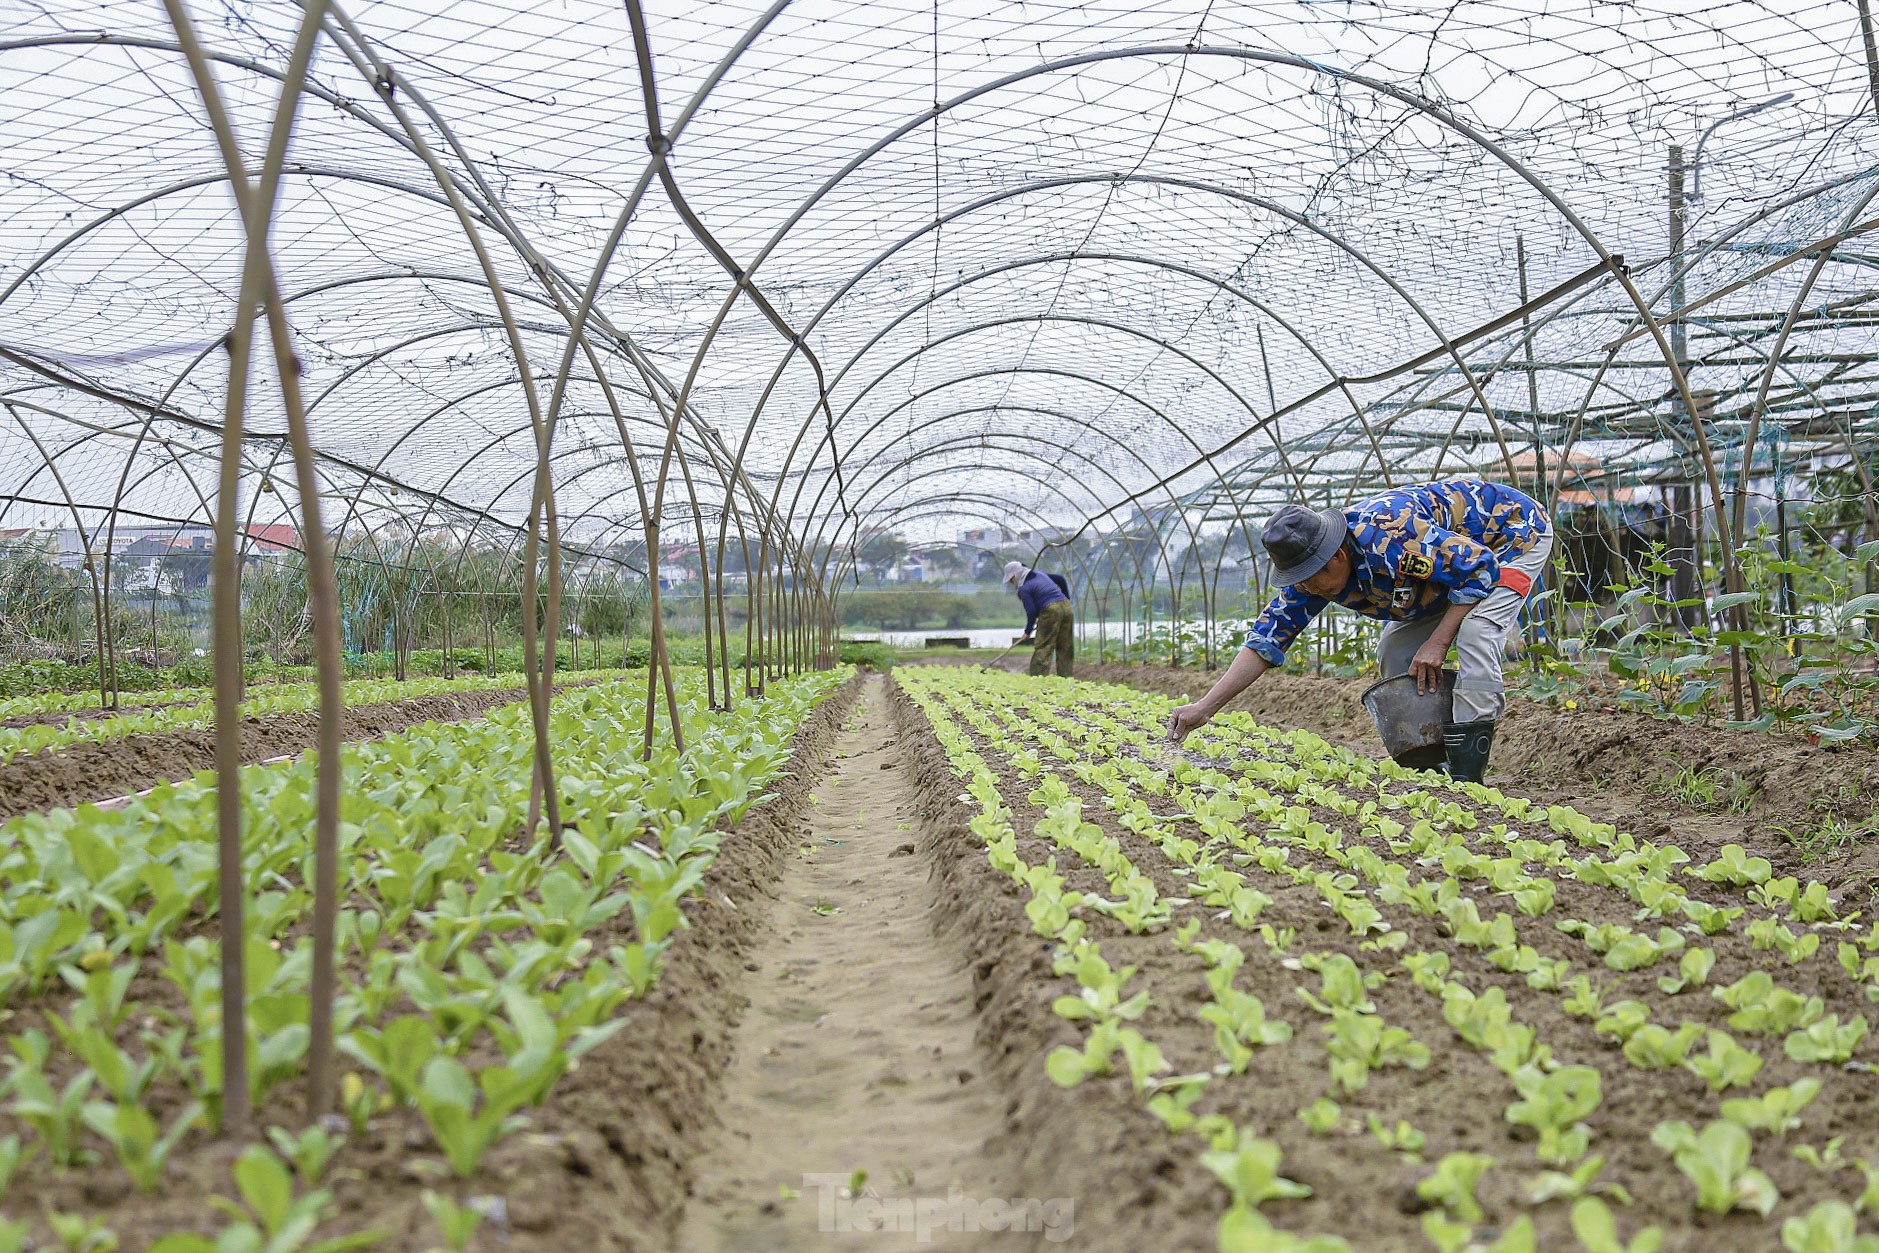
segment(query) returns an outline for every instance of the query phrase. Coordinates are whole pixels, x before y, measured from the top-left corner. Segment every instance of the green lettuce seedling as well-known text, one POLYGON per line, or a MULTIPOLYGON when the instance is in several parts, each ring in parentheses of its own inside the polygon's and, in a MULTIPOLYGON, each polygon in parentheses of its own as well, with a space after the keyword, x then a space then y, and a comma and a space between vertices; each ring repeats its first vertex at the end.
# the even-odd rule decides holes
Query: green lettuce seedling
POLYGON ((1523 1215, 1517 1219, 1491 1243, 1483 1244, 1476 1240, 1472 1223, 1454 1221, 1438 1211, 1422 1214, 1420 1225, 1425 1236, 1439 1253, 1537 1253, 1537 1235, 1530 1218, 1523 1215))
POLYGON ((1248 1251, 1263 1250, 1274 1246, 1248 1243, 1246 1233, 1253 1225, 1247 1221, 1249 1215, 1256 1218, 1259 1206, 1272 1199, 1300 1199, 1311 1195, 1311 1188, 1279 1175, 1283 1153, 1277 1143, 1259 1138, 1250 1128, 1242 1128, 1236 1145, 1225 1149, 1214 1149, 1202 1154, 1201 1162, 1228 1190, 1231 1199, 1229 1207, 1220 1224, 1220 1248, 1248 1251), (1236 1242, 1229 1246, 1230 1234, 1236 1242))
POLYGON ((266 1147, 252 1144, 238 1156, 233 1171, 241 1203, 217 1196, 209 1201, 234 1221, 213 1241, 201 1236, 169 1236, 153 1245, 150 1253, 214 1253, 218 1250, 252 1250, 258 1253, 346 1253, 378 1243, 386 1234, 381 1231, 368 1231, 328 1240, 310 1241, 313 1231, 328 1215, 333 1197, 329 1191, 312 1191, 295 1199, 291 1172, 266 1147))
POLYGON ((1285 1042, 1293 1037, 1290 1024, 1267 1018, 1263 1004, 1256 996, 1226 986, 1219 989, 1214 1003, 1202 1007, 1198 1016, 1215 1026, 1215 1045, 1225 1059, 1228 1070, 1236 1075, 1244 1072, 1256 1048, 1285 1042))
POLYGON ((542 1075, 520 1072, 502 1064, 483 1069, 474 1082, 467 1068, 453 1057, 436 1057, 426 1064, 417 1096, 418 1108, 454 1172, 462 1178, 473 1173, 484 1155, 499 1137, 523 1125, 516 1112, 547 1086, 542 1075))
POLYGON ((1422 1199, 1439 1203, 1451 1217, 1465 1223, 1480 1222, 1484 1212, 1475 1197, 1475 1189, 1482 1175, 1495 1164, 1495 1159, 1486 1155, 1464 1151, 1455 1151, 1444 1156, 1436 1165, 1434 1172, 1417 1183, 1416 1192, 1422 1199))
POLYGON ((1132 1028, 1123 1028, 1118 1033, 1118 1044, 1123 1054, 1134 1091, 1138 1098, 1143 1097, 1154 1077, 1171 1068, 1159 1046, 1148 1040, 1132 1028))
POLYGON ((1053 1003, 1053 1010, 1060 1016, 1073 1020, 1100 1020, 1114 1018, 1132 1021, 1140 1017, 1149 1004, 1149 992, 1145 990, 1125 999, 1122 994, 1123 987, 1136 972, 1135 966, 1113 969, 1093 946, 1087 947, 1073 971, 1081 989, 1080 996, 1060 996, 1053 1003))
POLYGON ((1687 897, 1681 904, 1685 916, 1691 920, 1704 935, 1716 935, 1730 927, 1736 919, 1747 911, 1742 907, 1727 907, 1715 906, 1687 897))
POLYGON ((1548 1074, 1533 1066, 1523 1066, 1512 1075, 1522 1099, 1509 1105, 1504 1113, 1507 1122, 1532 1128, 1540 1134, 1536 1154, 1542 1162, 1563 1166, 1584 1156, 1592 1133, 1582 1120, 1598 1108, 1602 1101, 1601 1080, 1598 1070, 1584 1066, 1567 1066, 1548 1074))
POLYGON ((1879 1236, 1858 1233, 1854 1208, 1841 1200, 1826 1200, 1818 1203, 1804 1216, 1791 1217, 1784 1222, 1781 1229, 1782 1247, 1789 1253, 1879 1253, 1879 1236))
POLYGON ((1336 1129, 1342 1118, 1342 1107, 1329 1097, 1320 1097, 1311 1104, 1300 1109, 1296 1118, 1315 1134, 1327 1135, 1336 1129))
POLYGON ((23 1145, 19 1135, 8 1135, 0 1138, 0 1202, 4 1200, 20 1167, 36 1150, 35 1146, 23 1145))
POLYGON ((1801 1126, 1799 1113, 1818 1096, 1822 1085, 1818 1079, 1803 1078, 1785 1087, 1772 1088, 1757 1097, 1732 1099, 1722 1102, 1720 1109, 1723 1118, 1750 1131, 1761 1131, 1782 1135, 1801 1126))
POLYGON ((1046 1058, 1046 1074, 1060 1086, 1073 1087, 1092 1077, 1105 1076, 1113 1072, 1113 1058, 1119 1047, 1120 1022, 1116 1019, 1097 1023, 1085 1038, 1082 1049, 1059 1045, 1046 1058))
POLYGON ((1529 1188, 1528 1199, 1531 1204, 1540 1205, 1556 1200, 1576 1200, 1595 1191, 1610 1194, 1622 1204, 1630 1204, 1630 1193, 1619 1184, 1596 1182, 1607 1160, 1601 1155, 1591 1155, 1584 1158, 1568 1173, 1557 1171, 1544 1171, 1535 1176, 1529 1188))
POLYGON ((1704 1035, 1704 1029, 1700 1023, 1686 1020, 1673 1032, 1657 1024, 1646 1024, 1633 1033, 1623 1046, 1624 1056, 1635 1065, 1643 1069, 1669 1069, 1682 1065, 1690 1050, 1704 1035))
POLYGON ((115 1232, 107 1226, 103 1218, 95 1215, 62 1213, 48 1209, 45 1215, 48 1226, 65 1253, 115 1253, 119 1246, 119 1240, 115 1232))
POLYGON ((1836 1172, 1851 1165, 1841 1152, 1846 1136, 1835 1136, 1820 1148, 1810 1145, 1796 1145, 1789 1151, 1794 1158, 1824 1173, 1836 1172))
POLYGON ((37 1131, 46 1148, 48 1160, 57 1167, 69 1167, 83 1164, 95 1158, 95 1154, 81 1146, 78 1140, 86 1099, 95 1081, 92 1073, 82 1072, 72 1077, 62 1089, 56 1090, 36 1071, 18 1071, 10 1081, 17 1096, 9 1111, 37 1131))
POLYGON ((1749 855, 1743 845, 1731 843, 1724 846, 1717 859, 1701 867, 1685 871, 1693 876, 1709 882, 1746 886, 1766 883, 1773 874, 1772 863, 1766 858, 1749 855))
POLYGON ((1879 1001, 1879 957, 1866 957, 1859 945, 1843 941, 1837 945, 1838 960, 1849 979, 1865 985, 1865 992, 1868 1000, 1879 1001))
POLYGON ((1682 935, 1669 927, 1662 927, 1655 940, 1636 932, 1617 938, 1604 953, 1604 965, 1620 971, 1631 971, 1654 964, 1663 957, 1683 951, 1686 941, 1682 935))
POLYGON ((1451 967, 1450 959, 1447 953, 1419 951, 1402 957, 1401 963, 1415 984, 1425 992, 1439 995, 1451 967))
POLYGON ((1374 1003, 1367 998, 1367 979, 1348 955, 1334 954, 1324 960, 1319 968, 1322 984, 1322 999, 1301 988, 1296 990, 1298 996, 1320 1014, 1330 1015, 1342 1010, 1363 1014, 1375 1013, 1374 1003))
POLYGON ((1147 1107, 1163 1124, 1171 1134, 1182 1134, 1191 1131, 1213 1142, 1225 1137, 1229 1143, 1233 1133, 1233 1124, 1221 1114, 1197 1115, 1192 1108, 1204 1094, 1211 1076, 1203 1072, 1151 1081, 1147 1107))
POLYGON ((204 1107, 200 1102, 188 1104, 178 1113, 167 1132, 162 1130, 154 1116, 139 1105, 92 1102, 84 1106, 83 1117, 86 1126, 112 1146, 122 1166, 140 1192, 153 1192, 160 1182, 165 1165, 178 1143, 203 1113, 204 1107))
POLYGON ((1217 1230, 1217 1248, 1220 1253, 1352 1253, 1350 1244, 1340 1237, 1321 1235, 1303 1237, 1276 1229, 1258 1211, 1236 1206, 1228 1209, 1219 1222, 1217 1230))
POLYGON ((1648 1227, 1637 1232, 1628 1244, 1620 1237, 1615 1220, 1607 1206, 1596 1198, 1587 1197, 1576 1202, 1571 1212, 1571 1223, 1573 1231, 1587 1253, 1658 1253, 1664 1239, 1664 1232, 1658 1227, 1648 1227))
POLYGON ((1372 1110, 1366 1114, 1366 1125, 1372 1136, 1385 1148, 1403 1155, 1409 1162, 1421 1162, 1420 1153, 1426 1143, 1426 1136, 1406 1121, 1400 1120, 1392 1127, 1385 1122, 1372 1110))
POLYGON ((1594 985, 1588 976, 1575 976, 1565 987, 1571 994, 1562 1001, 1563 1011, 1575 1017, 1597 1019, 1602 1011, 1603 989, 1594 985))
POLYGON ((1734 1010, 1728 1021, 1730 1028, 1765 1035, 1783 1034, 1812 1024, 1820 1019, 1824 1010, 1824 1002, 1819 996, 1806 997, 1787 989, 1777 987, 1768 972, 1757 970, 1725 987, 1714 989, 1712 995, 1734 1010))
POLYGON ((441 1050, 442 1044, 435 1025, 423 1017, 408 1015, 393 1020, 380 1029, 361 1027, 345 1035, 340 1041, 341 1049, 385 1079, 395 1101, 407 1104, 416 1104, 423 1069, 441 1050))
POLYGON ((1714 967, 1716 959, 1714 951, 1706 948, 1697 948, 1686 951, 1679 962, 1677 976, 1659 976, 1657 982, 1661 991, 1668 995, 1675 995, 1687 989, 1703 986, 1714 967))
POLYGON ((1868 1025, 1864 1016, 1856 1016, 1842 1026, 1837 1015, 1829 1015, 1819 1021, 1789 1035, 1784 1042, 1784 1050, 1790 1058, 1798 1062, 1826 1062, 1838 1064, 1847 1062, 1867 1033, 1868 1025))
POLYGON ((1793 964, 1801 962, 1818 951, 1821 940, 1820 934, 1812 931, 1795 932, 1773 916, 1751 921, 1743 930, 1755 949, 1762 950, 1774 949, 1780 952, 1793 964))
POLYGON ((460 1205, 451 1198, 443 1196, 430 1189, 425 1189, 421 1195, 422 1202, 441 1232, 447 1247, 453 1253, 466 1253, 471 1239, 484 1216, 482 1211, 470 1205, 460 1205))
POLYGON ((1327 1050, 1331 1058, 1330 1067, 1334 1088, 1347 1094, 1362 1090, 1367 1085, 1369 1072, 1387 1066, 1400 1066, 1421 1070, 1429 1064, 1431 1054, 1427 1046, 1414 1040, 1406 1029, 1386 1026, 1378 1017, 1340 1009, 1323 1030, 1328 1039, 1327 1050))
POLYGON ((1659 1124, 1652 1136, 1653 1143, 1671 1154, 1678 1169, 1698 1187, 1697 1207, 1709 1213, 1724 1214, 1736 1208, 1750 1209, 1766 1217, 1779 1199, 1779 1193, 1766 1174, 1749 1165, 1752 1146, 1747 1130, 1727 1118, 1710 1123, 1699 1134, 1683 1121, 1669 1121, 1659 1124))
POLYGON ((267 1128, 267 1136, 281 1156, 292 1163, 303 1186, 310 1188, 317 1187, 323 1179, 326 1166, 343 1141, 317 1122, 296 1133, 280 1127, 267 1128))
POLYGON ((1649 1007, 1640 1002, 1627 1000, 1615 1003, 1607 1008, 1603 1016, 1596 1021, 1594 1029, 1597 1034, 1612 1037, 1620 1041, 1627 1041, 1649 1021, 1649 1007))
POLYGON ((1708 1032, 1708 1050, 1706 1054, 1686 1058, 1682 1064, 1707 1082, 1712 1092, 1721 1092, 1731 1087, 1744 1085, 1751 1081, 1763 1066, 1763 1059, 1758 1052, 1740 1045, 1726 1032, 1713 1029, 1708 1032))

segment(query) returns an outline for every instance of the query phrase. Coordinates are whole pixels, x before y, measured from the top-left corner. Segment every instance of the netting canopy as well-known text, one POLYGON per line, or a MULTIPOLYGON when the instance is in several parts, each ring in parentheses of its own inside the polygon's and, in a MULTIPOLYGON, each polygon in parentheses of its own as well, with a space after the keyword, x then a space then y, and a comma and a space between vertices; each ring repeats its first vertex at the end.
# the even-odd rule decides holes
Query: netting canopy
MULTIPOLYGON (((372 537, 442 528, 516 538, 544 490, 570 551, 625 553, 659 529, 707 548, 762 533, 830 573, 872 533, 943 537, 985 525, 1050 536, 1244 525, 1288 497, 1341 502, 1384 484, 1466 471, 1563 492, 1627 483, 1729 486, 1770 444, 1860 473, 1874 426, 1873 200, 1879 78, 1864 2, 1341 2, 902 0, 684 3, 177 3, 13 4, 0 48, 0 530, 78 528, 90 548, 115 527, 206 523, 215 512, 229 354, 250 235, 231 189, 231 164, 262 193, 277 306, 289 333, 329 531, 372 537)), ((243 406, 241 521, 251 537, 298 517, 282 388, 258 369, 243 406)))

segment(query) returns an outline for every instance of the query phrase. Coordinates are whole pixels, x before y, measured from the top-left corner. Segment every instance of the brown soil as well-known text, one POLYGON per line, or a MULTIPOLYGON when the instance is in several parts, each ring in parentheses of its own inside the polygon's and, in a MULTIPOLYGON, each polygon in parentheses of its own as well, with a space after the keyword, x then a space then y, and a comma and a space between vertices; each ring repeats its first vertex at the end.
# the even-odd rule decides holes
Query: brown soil
MULTIPOLYGON (((1068 1248, 1099 1253, 1134 1253, 1146 1249, 1201 1253, 1214 1249, 1213 1226, 1223 1203, 1211 1180, 1197 1185, 1193 1145, 1175 1141, 1131 1093, 1126 1081, 1086 1083, 1072 1090, 1055 1086, 1044 1073, 1044 1059, 1056 1045, 1080 1045, 1081 1033, 1051 1009, 1056 996, 1075 993, 1075 982, 1052 973, 1052 944, 1037 936, 1023 910, 1029 893, 988 863, 983 844, 966 823, 972 811, 958 800, 962 787, 920 710, 901 697, 897 714, 901 749, 919 791, 918 852, 929 862, 940 902, 932 917, 942 941, 970 960, 978 1045, 991 1083, 1006 1095, 1004 1126, 986 1147, 1011 1195, 1073 1202, 1074 1232, 1068 1241, 1053 1241, 1048 1234, 990 1236, 977 1247, 1000 1250, 1068 1248)), ((1012 788, 1006 794, 1021 808, 1027 788, 1012 788)), ((1042 862, 1033 840, 1026 859, 1042 862)))
MULTIPOLYGON (((1292 990, 1315 978, 1280 966, 1257 938, 1203 909, 1179 915, 1200 924, 1200 938, 1237 942, 1248 956, 1237 983, 1296 1029, 1293 1041, 1259 1050, 1245 1076, 1215 1079, 1198 1110, 1221 1113, 1282 1145, 1285 1175, 1315 1188, 1313 1198, 1264 1206, 1271 1220, 1295 1231, 1340 1234, 1365 1253, 1425 1249, 1414 1185, 1441 1155, 1458 1149, 1487 1154, 1497 1161, 1476 1193, 1488 1212, 1482 1238, 1524 1213, 1534 1218, 1543 1250, 1575 1248, 1562 1204, 1533 1209, 1523 1195, 1540 1166, 1529 1138, 1500 1117, 1514 1093, 1507 1079, 1448 1029, 1438 1000, 1398 974, 1370 993, 1385 1021, 1431 1047, 1429 1068, 1378 1070, 1362 1092, 1342 1099, 1344 1123, 1329 1137, 1307 1133, 1294 1114, 1328 1090, 1319 1016, 1302 1006, 1292 990), (1402 1159, 1365 1131, 1370 1112, 1408 1122, 1428 1137, 1422 1164, 1402 1159)), ((1619 1214, 1624 1231, 1650 1221, 1666 1227, 1670 1253, 1768 1249, 1779 1220, 1858 1185, 1802 1166, 1776 1137, 1757 1142, 1755 1163, 1771 1175, 1784 1198, 1773 1219, 1692 1216, 1690 1187, 1648 1137, 1659 1121, 1678 1117, 1700 1127, 1715 1117, 1717 1098, 1687 1070, 1638 1070, 1560 1006, 1560 994, 1537 992, 1487 963, 1479 950, 1457 946, 1435 922, 1403 908, 1385 908, 1391 926, 1409 936, 1408 951, 1447 952, 1459 977, 1478 992, 1496 985, 1564 1062, 1597 1062, 1605 1080, 1605 1102, 1593 1117, 1594 1151, 1608 1157, 1603 1179, 1629 1188, 1636 1203, 1619 1214)), ((1132 1226, 1157 1248, 1208 1250, 1225 1195, 1195 1160, 1196 1143, 1174 1139, 1135 1112, 1126 1079, 1090 1080, 1067 1093, 1048 1092, 1032 1055, 1029 1100, 1071 1105, 1070 1118, 1016 1124, 1062 1173, 1063 1144, 1080 1138, 1074 1161, 1080 1241, 1088 1213, 1106 1239, 1112 1223, 1132 1226), (1133 1112, 1137 1121, 1116 1152, 1108 1136, 1133 1112)), ((1137 1027, 1163 1050, 1177 1074, 1209 1069, 1218 1058, 1209 1029, 1194 1014, 1207 995, 1198 960, 1177 951, 1165 933, 1132 936, 1114 920, 1083 913, 1108 962, 1139 968, 1129 990, 1155 994, 1137 1027)), ((1743 1036, 1768 1062, 1748 1092, 1813 1074, 1827 1083, 1789 1143, 1873 1143, 1872 1090, 1860 1079, 1790 1062, 1773 1041, 1743 1036)), ((1522 940, 1594 974, 1609 1003, 1628 997, 1648 1004, 1652 1021, 1672 1026, 1685 1018, 1721 1027, 1729 1011, 1702 991, 1669 997, 1654 984, 1667 965, 1624 974, 1604 969, 1544 920, 1521 920, 1522 940)), ((1308 887, 1248 869, 1249 881, 1273 896, 1260 921, 1298 932, 1293 952, 1344 953, 1366 969, 1393 969, 1394 957, 1364 953, 1308 887)), ((1013 809, 1021 855, 1034 864, 1054 856, 1071 889, 1108 893, 1106 878, 1064 849, 1024 836, 1041 812, 1024 799, 1032 787, 981 739, 980 751, 1001 775, 1001 790, 1013 809)), ((1192 890, 1154 843, 1121 828, 1103 806, 1101 793, 1070 783, 1085 801, 1085 819, 1101 826, 1167 897, 1192 890)), ((1858 989, 1839 976, 1825 951, 1799 966, 1779 965, 1781 984, 1822 996, 1842 1019, 1867 1010, 1858 989)), ((1631 923, 1632 905, 1621 893, 1559 880, 1559 916, 1631 923)), ((1715 987, 1769 963, 1739 934, 1690 940, 1716 952, 1715 987)), ((1000 992, 1031 1007, 1032 1033, 1047 1032, 1053 981, 1040 960, 1025 990, 1015 972, 1000 992)), ((1331 864, 1293 850, 1293 863, 1327 870, 1331 864)), ((1322 811, 1315 816, 1353 837, 1348 821, 1322 811)))
POLYGON ((958 952, 933 943, 932 914, 943 903, 924 861, 914 856, 914 786, 891 730, 891 712, 883 681, 871 677, 779 880, 762 950, 743 984, 750 1000, 736 1031, 719 1112, 723 1125, 702 1151, 703 1165, 677 1245, 685 1253, 752 1253, 843 1246, 969 1248, 982 1236, 946 1231, 947 1216, 934 1214, 928 1238, 869 1214, 869 1201, 927 1198, 939 1205, 951 1190, 976 1198, 1004 1195, 983 1146, 999 1125, 999 1103, 974 1051, 971 980, 958 952), (867 1172, 851 1210, 839 1194, 858 1171, 867 1172))
MULTIPOLYGON (((0 764, 0 822, 22 814, 123 796, 214 769, 214 731, 207 727, 123 737, 105 742, 76 743, 0 764)), ((494 708, 526 699, 525 687, 422 697, 345 709, 344 738, 351 741, 381 738, 429 721, 459 721, 481 716, 494 708)), ((243 762, 252 763, 309 751, 318 743, 318 715, 312 712, 245 717, 243 729, 243 762)))
MULTIPOLYGON (((1820 879, 1837 888, 1866 892, 1879 885, 1879 837, 1864 836, 1842 848, 1808 847, 1808 833, 1829 820, 1854 826, 1873 817, 1879 789, 1879 756, 1868 743, 1814 746, 1795 733, 1746 731, 1673 722, 1617 708, 1567 710, 1514 698, 1498 731, 1488 783, 1537 800, 1566 804, 1643 837, 1677 842, 1694 856, 1735 841, 1774 861, 1778 872, 1820 879), (1726 790, 1736 780, 1745 799, 1735 810, 1694 808, 1663 792, 1666 782, 1682 771, 1713 772, 1726 790)), ((1267 673, 1231 705, 1272 726, 1302 728, 1366 755, 1381 756, 1381 748, 1359 699, 1368 682, 1267 673)), ((1114 664, 1080 668, 1079 677, 1119 683, 1170 696, 1198 698, 1217 676, 1216 672, 1114 664)))
MULTIPOLYGON (((778 873, 801 839, 800 822, 840 721, 853 699, 853 686, 829 697, 797 734, 786 770, 767 790, 770 798, 728 831, 698 893, 684 905, 689 926, 678 932, 659 981, 645 1000, 630 1002, 620 1012, 625 1028, 579 1060, 541 1108, 528 1111, 526 1130, 501 1140, 470 1179, 454 1179, 414 1110, 376 1114, 364 1136, 347 1136, 321 1184, 334 1192, 336 1209, 321 1236, 375 1229, 386 1253, 421 1253, 443 1243, 420 1197, 429 1188, 491 1213, 469 1245, 473 1253, 664 1252, 684 1207, 719 1074, 729 1058, 731 1029, 741 1003, 742 971, 764 943, 763 921, 778 873)), ((34 1157, 14 1182, 3 1217, 32 1218, 43 1210, 88 1213, 115 1231, 125 1250, 144 1249, 156 1233, 219 1226, 204 1197, 233 1194, 229 1168, 242 1142, 190 1140, 172 1159, 158 1194, 132 1194, 120 1168, 108 1160, 90 1168, 53 1172, 34 1157)), ((277 1090, 255 1119, 258 1125, 300 1126, 298 1084, 286 1084, 277 1090)), ((634 936, 630 913, 589 933, 598 953, 634 936)))

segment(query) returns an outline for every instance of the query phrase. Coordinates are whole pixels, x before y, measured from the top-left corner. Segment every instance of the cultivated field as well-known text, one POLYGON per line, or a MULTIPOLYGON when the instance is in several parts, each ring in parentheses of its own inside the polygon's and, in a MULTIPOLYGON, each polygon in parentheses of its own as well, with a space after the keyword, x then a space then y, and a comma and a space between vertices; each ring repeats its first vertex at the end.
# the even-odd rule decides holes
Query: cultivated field
MULTIPOLYGON (((554 698, 567 826, 559 845, 520 838, 528 804, 528 710, 501 680, 371 686, 365 708, 495 698, 348 745, 337 1002, 343 1114, 308 1125, 300 1113, 309 1006, 306 756, 247 769, 248 1012, 256 1139, 216 1135, 221 1092, 210 775, 108 805, 24 812, 2 827, 7 1055, 0 1128, 8 1247, 135 1248, 810 1248, 836 1244, 1248 1250, 1851 1249, 1879 1186, 1867 1023, 1879 984, 1879 937, 1862 899, 1733 840, 1644 838, 1580 807, 1519 796, 1514 772, 1462 786, 1230 713, 1175 748, 1161 734, 1172 698, 1129 687, 936 666, 786 680, 734 716, 712 713, 684 672, 686 747, 641 760, 635 731, 640 675, 598 675, 554 698)), ((6 766, 70 776, 69 757, 129 736, 190 742, 189 693, 149 701, 174 727, 7 708, 14 728, 67 735, 6 766)), ((82 773, 63 785, 74 799, 113 800, 109 776, 87 789, 82 773)))

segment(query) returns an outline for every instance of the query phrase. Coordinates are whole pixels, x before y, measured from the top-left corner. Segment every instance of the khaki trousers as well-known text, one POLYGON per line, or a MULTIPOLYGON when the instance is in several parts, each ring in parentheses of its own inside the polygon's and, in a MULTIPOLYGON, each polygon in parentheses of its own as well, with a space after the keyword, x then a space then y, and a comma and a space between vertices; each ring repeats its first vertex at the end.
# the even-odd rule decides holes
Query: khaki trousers
MULTIPOLYGON (((1500 585, 1474 607, 1463 620, 1455 644, 1459 665, 1453 704, 1453 720, 1459 723, 1498 719, 1504 710, 1505 702, 1502 664, 1507 637, 1516 626, 1526 595, 1500 585)), ((1390 623, 1384 630, 1379 647, 1379 666, 1382 679, 1408 674, 1410 661, 1442 620, 1439 615, 1415 621, 1390 623)), ((1552 549, 1553 538, 1550 533, 1525 554, 1505 564, 1524 573, 1537 583, 1552 549)))
POLYGON ((1066 678, 1072 676, 1075 646, 1074 615, 1071 602, 1063 600, 1051 603, 1039 611, 1034 628, 1034 649, 1029 666, 1029 675, 1045 675, 1050 673, 1054 653, 1056 674, 1066 678))

